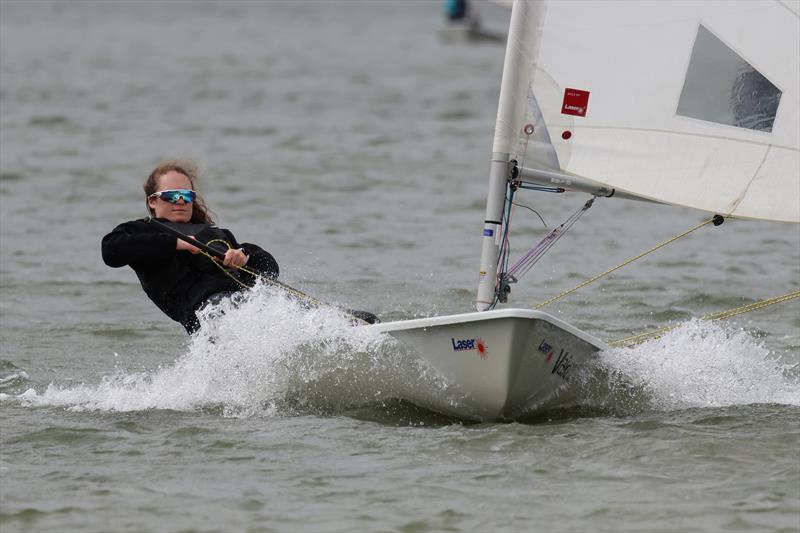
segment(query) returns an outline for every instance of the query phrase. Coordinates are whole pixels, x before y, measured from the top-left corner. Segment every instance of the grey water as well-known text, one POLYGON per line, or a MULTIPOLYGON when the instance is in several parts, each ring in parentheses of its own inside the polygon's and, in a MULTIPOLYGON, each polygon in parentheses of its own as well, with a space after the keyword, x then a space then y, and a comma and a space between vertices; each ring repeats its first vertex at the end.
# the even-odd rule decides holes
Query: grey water
MULTIPOLYGON (((1 0, 0 5, 0 531, 703 531, 800 531, 800 307, 795 300, 713 324, 696 318, 795 290, 800 284, 800 229, 791 225, 737 221, 703 229, 544 309, 598 337, 609 341, 672 324, 678 327, 657 341, 601 353, 606 380, 578 407, 519 423, 472 423, 451 419, 396 399, 404 388, 445 386, 409 362, 388 339, 353 327, 336 312, 305 309, 264 287, 222 321, 217 339, 190 338, 147 300, 131 270, 107 268, 100 259, 99 240, 119 222, 145 216, 142 182, 156 163, 177 156, 192 157, 202 168, 200 188, 221 226, 270 251, 281 265, 281 280, 322 300, 375 311, 384 321, 469 311, 476 282, 488 168, 504 47, 442 42, 439 1, 60 2, 1 0)), ((602 198, 532 272, 513 287, 510 306, 531 307, 703 221, 706 213, 602 198)), ((585 202, 585 196, 527 193, 518 200, 539 212, 549 226, 558 225, 585 202)), ((521 208, 515 212, 512 248, 516 258, 546 232, 537 215, 521 208)), ((485 27, 504 32, 509 12, 490 4, 480 5, 485 27)))

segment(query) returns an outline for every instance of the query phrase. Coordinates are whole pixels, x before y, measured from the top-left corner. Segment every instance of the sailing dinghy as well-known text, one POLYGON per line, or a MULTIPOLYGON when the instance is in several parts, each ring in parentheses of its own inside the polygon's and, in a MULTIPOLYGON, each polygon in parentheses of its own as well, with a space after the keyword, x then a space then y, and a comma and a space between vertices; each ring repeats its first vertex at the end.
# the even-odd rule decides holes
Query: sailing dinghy
MULTIPOLYGON (((637 199, 693 208, 726 217, 799 223, 800 219, 800 95, 797 88, 800 77, 800 4, 775 0, 663 2, 529 1, 517 0, 513 3, 492 152, 476 307, 478 312, 369 325, 389 334, 439 373, 449 386, 440 394, 411 393, 407 400, 426 408, 464 419, 479 420, 521 419, 558 407, 573 406, 580 402, 581 374, 606 347, 603 342, 544 312, 521 309, 494 309, 507 299, 508 284, 517 280, 515 267, 508 267, 506 240, 511 202, 518 189, 531 188, 552 192, 578 191, 598 197, 637 199)), ((545 250, 560 231, 555 229, 538 248, 545 250)))

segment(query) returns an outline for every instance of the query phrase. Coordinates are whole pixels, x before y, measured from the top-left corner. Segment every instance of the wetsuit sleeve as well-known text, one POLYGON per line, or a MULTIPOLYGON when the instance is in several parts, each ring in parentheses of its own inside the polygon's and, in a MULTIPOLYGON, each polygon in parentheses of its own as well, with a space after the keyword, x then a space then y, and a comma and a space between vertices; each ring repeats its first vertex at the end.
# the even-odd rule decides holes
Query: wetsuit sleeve
POLYGON ((242 243, 241 246, 249 257, 246 267, 256 270, 271 278, 277 278, 279 273, 279 266, 273 256, 255 244, 247 243, 242 243))
POLYGON ((176 237, 166 233, 160 233, 143 221, 131 221, 119 225, 102 239, 102 256, 105 263, 111 267, 120 267, 135 264, 145 266, 149 264, 156 264, 173 257, 176 252, 176 237))

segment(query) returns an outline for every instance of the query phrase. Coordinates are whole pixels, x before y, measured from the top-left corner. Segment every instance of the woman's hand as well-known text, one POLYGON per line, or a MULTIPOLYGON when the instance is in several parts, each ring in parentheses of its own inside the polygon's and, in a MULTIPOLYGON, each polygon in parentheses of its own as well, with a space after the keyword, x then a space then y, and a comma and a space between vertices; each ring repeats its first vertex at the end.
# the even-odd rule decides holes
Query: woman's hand
POLYGON ((242 267, 248 262, 249 256, 241 249, 228 249, 225 254, 223 265, 226 266, 242 267))
MULTIPOLYGON (((188 251, 193 254, 201 253, 200 249, 181 239, 177 239, 176 250, 181 251, 181 250, 188 251)), ((191 238, 196 239, 192 235, 191 238)))

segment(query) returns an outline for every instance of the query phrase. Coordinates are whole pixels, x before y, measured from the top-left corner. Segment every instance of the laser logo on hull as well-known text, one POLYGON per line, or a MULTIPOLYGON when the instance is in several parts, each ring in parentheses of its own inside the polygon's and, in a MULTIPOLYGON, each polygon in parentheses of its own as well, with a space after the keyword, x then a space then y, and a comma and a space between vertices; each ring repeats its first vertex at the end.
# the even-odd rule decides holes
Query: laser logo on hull
POLYGON ((477 351, 480 358, 482 359, 486 359, 488 355, 488 349, 486 344, 482 338, 460 339, 451 338, 452 347, 454 351, 477 351))

